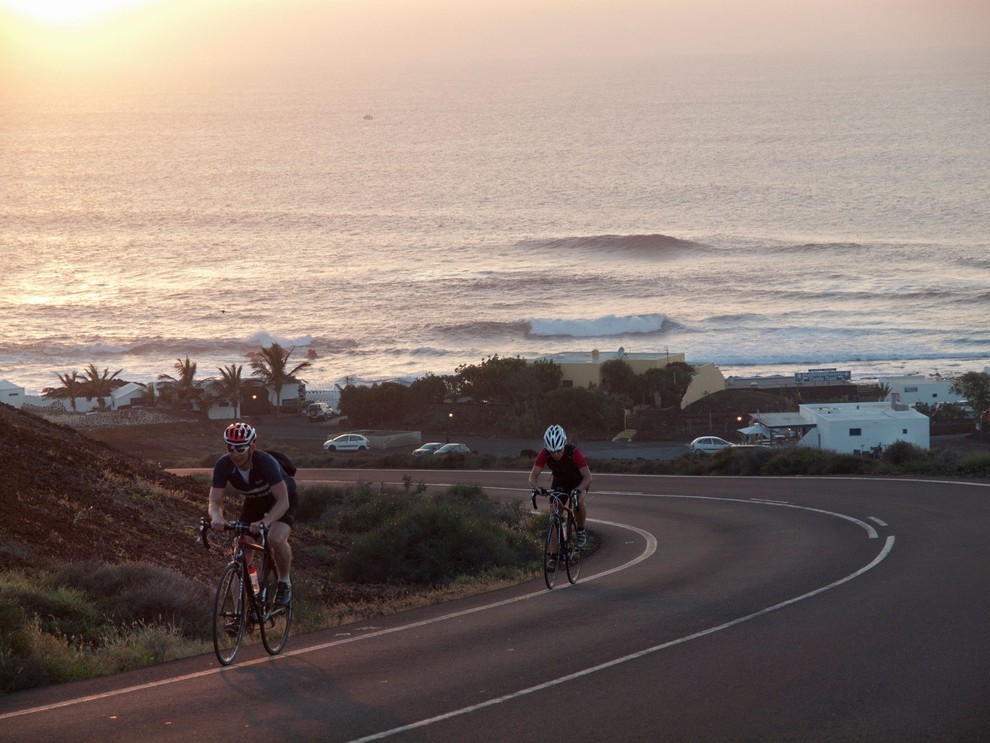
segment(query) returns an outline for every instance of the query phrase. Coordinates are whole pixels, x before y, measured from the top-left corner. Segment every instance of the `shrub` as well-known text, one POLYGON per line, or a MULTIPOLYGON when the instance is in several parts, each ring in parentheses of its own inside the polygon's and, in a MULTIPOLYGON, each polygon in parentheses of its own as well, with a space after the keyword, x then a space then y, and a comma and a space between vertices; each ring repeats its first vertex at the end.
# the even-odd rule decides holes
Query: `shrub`
POLYGON ((914 445, 904 441, 896 441, 885 449, 880 457, 882 461, 898 466, 902 466, 906 464, 913 464, 927 462, 929 453, 914 445))
POLYGON ((534 558, 534 544, 522 531, 523 511, 520 503, 500 504, 491 500, 476 486, 456 486, 444 494, 431 497, 415 493, 400 495, 384 491, 359 503, 353 511, 343 510, 336 524, 349 544, 339 566, 343 579, 364 583, 395 582, 399 583, 434 584, 451 581, 462 575, 477 575, 498 567, 525 565, 534 558))
POLYGON ((147 564, 129 563, 110 565, 90 561, 65 565, 55 572, 52 581, 54 586, 83 592, 97 612, 106 617, 109 622, 119 625, 139 623, 147 625, 168 624, 184 635, 194 637, 209 625, 211 614, 211 596, 207 588, 176 572, 163 567, 147 564))

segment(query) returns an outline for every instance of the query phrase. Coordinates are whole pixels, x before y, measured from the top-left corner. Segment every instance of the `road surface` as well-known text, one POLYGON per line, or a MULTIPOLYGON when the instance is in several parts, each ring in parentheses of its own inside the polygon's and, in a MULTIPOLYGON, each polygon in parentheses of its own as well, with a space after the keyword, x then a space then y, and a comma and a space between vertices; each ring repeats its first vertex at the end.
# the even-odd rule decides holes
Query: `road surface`
MULTIPOLYGON (((990 521, 990 485, 841 478, 688 478, 601 474, 589 498, 590 527, 600 547, 584 564, 579 584, 546 590, 541 581, 312 635, 293 636, 284 654, 271 659, 255 646, 225 670, 209 655, 143 671, 0 697, 0 737, 5 741, 195 741, 258 740, 547 741, 558 736, 577 741, 740 740, 990 740, 990 655, 987 526, 990 521)), ((524 473, 421 471, 412 478, 440 485, 457 481, 481 484, 493 495, 527 500, 524 473)), ((301 470, 300 479, 399 481, 404 473, 301 470)))

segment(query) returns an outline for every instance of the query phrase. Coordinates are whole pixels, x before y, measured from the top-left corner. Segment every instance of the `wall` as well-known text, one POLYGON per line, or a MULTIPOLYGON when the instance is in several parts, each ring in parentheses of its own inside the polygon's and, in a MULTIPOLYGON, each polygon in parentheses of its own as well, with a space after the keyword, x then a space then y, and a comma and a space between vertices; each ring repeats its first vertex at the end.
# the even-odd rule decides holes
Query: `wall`
POLYGON ((956 403, 965 401, 964 397, 951 391, 952 382, 947 380, 935 380, 924 377, 894 377, 888 378, 880 377, 877 382, 888 385, 890 392, 886 400, 896 399, 900 402, 910 405, 920 402, 929 405, 941 403, 956 403))
POLYGON ((807 435, 799 442, 801 446, 825 449, 841 453, 868 452, 877 445, 885 448, 898 441, 903 441, 923 449, 930 449, 930 419, 914 409, 896 410, 885 403, 873 404, 850 404, 800 407, 801 415, 816 424, 816 431, 807 435), (850 429, 859 429, 860 435, 850 435, 850 429))

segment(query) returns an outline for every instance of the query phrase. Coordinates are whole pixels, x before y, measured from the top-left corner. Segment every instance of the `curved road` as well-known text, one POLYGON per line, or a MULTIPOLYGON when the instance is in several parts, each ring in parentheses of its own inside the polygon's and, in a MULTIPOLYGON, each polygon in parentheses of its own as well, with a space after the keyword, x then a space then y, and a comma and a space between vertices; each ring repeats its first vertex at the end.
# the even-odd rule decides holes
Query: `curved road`
MULTIPOLYGON (((246 735, 278 740, 546 741, 559 735, 574 740, 941 740, 990 740, 990 548, 990 484, 868 479, 684 478, 597 474, 588 507, 600 548, 584 564, 580 583, 546 592, 541 581, 317 634, 293 637, 283 655, 271 659, 253 645, 232 667, 221 670, 211 654, 125 675, 0 697, 0 738, 6 741, 65 740, 232 740, 246 735)), ((492 494, 527 500, 525 473, 422 471, 412 478, 437 485, 460 481, 481 484, 492 494)), ((299 471, 298 480, 399 481, 404 472, 299 471)))

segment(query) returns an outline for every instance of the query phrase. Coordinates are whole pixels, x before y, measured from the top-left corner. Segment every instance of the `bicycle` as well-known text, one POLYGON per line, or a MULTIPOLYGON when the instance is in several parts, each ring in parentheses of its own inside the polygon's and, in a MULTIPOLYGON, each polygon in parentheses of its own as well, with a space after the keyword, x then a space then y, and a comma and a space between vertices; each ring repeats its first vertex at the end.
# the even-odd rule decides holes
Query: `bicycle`
MULTIPOLYGON (((280 607, 275 604, 278 585, 278 575, 274 560, 273 549, 267 540, 266 529, 262 528, 257 541, 250 531, 250 524, 239 521, 227 521, 224 531, 234 531, 231 559, 222 572, 216 593, 213 610, 213 644, 219 662, 226 666, 233 662, 247 629, 258 627, 263 646, 270 655, 276 655, 285 647, 293 617, 292 604, 280 607), (255 587, 251 571, 254 566, 257 583, 255 587)), ((211 525, 206 518, 201 518, 199 531, 204 547, 209 550, 208 533, 211 525)))
POLYGON ((576 502, 572 508, 570 493, 559 490, 548 491, 543 488, 533 488, 532 493, 532 505, 536 509, 536 495, 545 495, 549 497, 550 518, 544 537, 544 557, 543 566, 545 582, 549 590, 553 588, 561 562, 564 563, 569 582, 573 584, 577 582, 580 571, 581 552, 576 543, 577 526, 575 516, 576 502))

